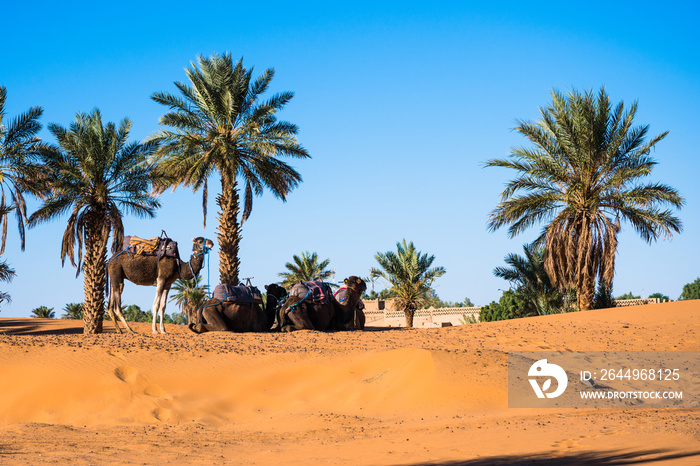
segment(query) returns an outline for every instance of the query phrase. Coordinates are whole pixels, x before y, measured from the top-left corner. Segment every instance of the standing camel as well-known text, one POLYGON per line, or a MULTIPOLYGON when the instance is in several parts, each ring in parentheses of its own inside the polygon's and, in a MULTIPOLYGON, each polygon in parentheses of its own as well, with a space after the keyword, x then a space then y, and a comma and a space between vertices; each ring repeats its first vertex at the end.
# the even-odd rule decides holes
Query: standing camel
POLYGON ((274 323, 276 311, 286 295, 286 290, 277 284, 265 285, 267 293, 267 299, 264 309, 257 303, 241 303, 222 301, 216 298, 212 298, 199 308, 197 322, 189 325, 190 330, 199 334, 211 331, 256 332, 269 331, 274 323))
POLYGON ((316 330, 343 330, 353 319, 362 293, 367 289, 364 281, 358 277, 352 276, 344 280, 347 287, 345 299, 341 304, 333 297, 329 289, 326 296, 319 300, 315 300, 309 290, 318 287, 322 288, 328 286, 320 282, 314 282, 298 283, 290 289, 289 296, 279 312, 279 319, 282 331, 288 332, 305 329, 316 330))
POLYGON ((193 238, 193 252, 189 262, 183 262, 179 258, 164 256, 160 258, 154 255, 130 255, 119 253, 111 258, 107 268, 110 285, 108 312, 115 325, 118 333, 123 333, 116 319, 117 315, 129 333, 133 333, 121 311, 121 296, 124 285, 124 280, 128 280, 135 284, 145 286, 156 286, 156 294, 152 310, 153 314, 152 329, 153 334, 157 334, 156 319, 160 315, 160 333, 166 334, 163 319, 166 306, 168 293, 172 284, 178 279, 188 280, 198 275, 204 263, 204 256, 214 245, 213 241, 201 237, 193 238))

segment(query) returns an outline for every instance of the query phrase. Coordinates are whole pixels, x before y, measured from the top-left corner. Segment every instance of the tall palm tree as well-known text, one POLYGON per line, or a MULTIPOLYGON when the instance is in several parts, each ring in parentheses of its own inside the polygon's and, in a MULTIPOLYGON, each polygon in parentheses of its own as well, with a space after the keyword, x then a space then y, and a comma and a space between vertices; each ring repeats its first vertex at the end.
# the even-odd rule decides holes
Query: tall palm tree
POLYGON ((101 333, 104 313, 104 295, 106 280, 106 258, 108 237, 113 234, 112 253, 122 246, 123 236, 122 211, 142 217, 152 217, 160 204, 150 191, 152 170, 147 162, 157 147, 156 143, 127 143, 132 122, 125 118, 118 127, 112 122, 103 126, 100 112, 96 110, 89 114, 78 113, 68 129, 56 124, 49 125, 49 129, 58 142, 58 146, 47 147, 41 154, 51 193, 29 220, 30 226, 51 220, 71 211, 63 237, 61 255, 63 264, 67 256, 76 270, 76 276, 84 272, 84 333, 101 333), (85 259, 83 263, 83 244, 85 248, 85 259), (74 257, 77 249, 77 263, 74 257))
POLYGON ((310 156, 296 139, 297 126, 285 121, 278 121, 276 115, 294 96, 290 91, 276 94, 266 101, 260 101, 261 95, 266 92, 274 75, 274 69, 268 69, 252 82, 253 69, 247 70, 240 60, 234 65, 230 54, 198 57, 198 63, 186 71, 190 83, 175 82, 181 96, 162 92, 153 94, 152 99, 171 110, 160 118, 160 124, 171 128, 156 133, 152 138, 162 144, 157 154, 160 172, 164 177, 159 189, 184 185, 196 191, 202 188, 204 223, 206 227, 208 188, 209 176, 219 174, 222 192, 216 197, 220 210, 218 216, 219 267, 221 283, 237 285, 239 281, 239 245, 242 223, 251 215, 253 195, 261 195, 265 187, 282 200, 301 182, 301 175, 277 157, 282 156, 305 158, 310 156), (239 190, 243 190, 243 210, 239 221, 239 190))
POLYGON ((39 120, 43 112, 42 107, 33 107, 18 116, 6 124, 4 120, 7 92, 5 86, 0 86, 0 224, 2 224, 2 236, 0 242, 0 254, 4 253, 6 244, 8 215, 10 211, 14 211, 18 225, 21 250, 25 250, 25 226, 27 219, 26 203, 23 194, 29 192, 37 195, 43 184, 30 181, 37 180, 33 162, 37 152, 43 145, 36 135, 42 129, 39 120))
POLYGON ((207 287, 200 285, 202 277, 196 276, 189 280, 178 279, 173 284, 172 288, 174 292, 170 299, 178 305, 183 313, 188 317, 188 324, 194 322, 195 311, 207 301, 207 287))
POLYGON ((648 154, 667 134, 667 131, 646 141, 649 126, 632 126, 638 108, 635 101, 626 111, 622 102, 613 107, 605 90, 601 88, 598 93, 573 91, 565 95, 553 90, 551 106, 540 109, 542 119, 536 123, 521 121, 515 128, 533 143, 534 148, 515 148, 508 159, 495 159, 487 162, 485 166, 511 168, 518 172, 516 179, 507 183, 499 204, 490 214, 488 226, 492 231, 509 224, 508 234, 512 237, 537 223, 546 223, 538 241, 545 246, 545 266, 554 286, 562 289, 572 285, 576 290, 579 310, 591 309, 597 279, 608 287, 612 284, 620 220, 626 220, 645 241, 650 243, 661 237, 668 238, 682 230, 682 223, 670 210, 662 208, 665 204, 680 209, 685 201, 675 189, 661 183, 642 183, 641 178, 649 176, 656 161, 648 154))
POLYGON ((562 293, 553 286, 545 268, 544 253, 543 248, 530 244, 523 245, 524 256, 512 253, 505 256, 505 262, 511 267, 496 267, 493 272, 495 276, 509 281, 515 285, 517 289, 529 302, 538 315, 552 314, 562 310, 564 302, 562 293))
POLYGON ((302 252, 301 256, 293 255, 293 262, 286 263, 285 268, 289 271, 277 274, 283 278, 282 286, 288 288, 295 283, 302 281, 306 281, 317 280, 324 281, 331 277, 332 271, 327 269, 331 259, 326 259, 319 262, 318 254, 315 252, 311 253, 307 252, 302 252))
POLYGON ((444 267, 431 267, 435 259, 434 255, 423 254, 416 250, 413 242, 407 243, 405 239, 397 244, 397 252, 389 251, 385 253, 378 253, 374 256, 382 269, 372 268, 370 273, 374 277, 381 277, 390 283, 391 289, 396 295, 394 299, 394 306, 405 313, 407 327, 413 327, 413 321, 415 312, 425 301, 429 297, 434 280, 446 273, 444 267))

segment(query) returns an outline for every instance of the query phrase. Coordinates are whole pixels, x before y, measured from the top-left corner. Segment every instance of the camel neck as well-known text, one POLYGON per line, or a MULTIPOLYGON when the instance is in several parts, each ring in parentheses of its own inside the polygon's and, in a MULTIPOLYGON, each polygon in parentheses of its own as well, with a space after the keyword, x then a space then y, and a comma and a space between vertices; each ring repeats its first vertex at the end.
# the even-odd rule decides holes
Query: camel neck
POLYGON ((349 310, 354 310, 358 303, 362 295, 356 290, 350 287, 346 287, 346 297, 343 303, 339 303, 344 309, 349 310))
POLYGON ((181 267, 181 279, 186 280, 191 280, 198 275, 203 265, 204 259, 204 252, 194 254, 190 257, 190 261, 187 263, 187 267, 181 267))

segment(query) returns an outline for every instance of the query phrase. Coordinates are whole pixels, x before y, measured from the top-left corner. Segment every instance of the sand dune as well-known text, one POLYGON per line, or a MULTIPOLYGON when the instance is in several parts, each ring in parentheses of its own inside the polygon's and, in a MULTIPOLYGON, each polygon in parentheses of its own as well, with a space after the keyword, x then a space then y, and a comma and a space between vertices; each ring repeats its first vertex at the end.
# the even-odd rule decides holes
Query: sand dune
POLYGON ((105 335, 83 336, 79 321, 34 319, 0 319, 0 464, 166 464, 318 464, 508 464, 538 460, 550 464, 631 464, 635 461, 658 461, 663 464, 700 464, 700 430, 696 409, 623 408, 619 409, 508 409, 507 404, 507 354, 512 351, 650 351, 699 351, 700 300, 435 329, 370 329, 364 332, 325 333, 306 331, 289 334, 193 334, 170 324, 168 335, 150 335, 150 324, 136 324, 137 335, 116 335, 108 321, 105 335))

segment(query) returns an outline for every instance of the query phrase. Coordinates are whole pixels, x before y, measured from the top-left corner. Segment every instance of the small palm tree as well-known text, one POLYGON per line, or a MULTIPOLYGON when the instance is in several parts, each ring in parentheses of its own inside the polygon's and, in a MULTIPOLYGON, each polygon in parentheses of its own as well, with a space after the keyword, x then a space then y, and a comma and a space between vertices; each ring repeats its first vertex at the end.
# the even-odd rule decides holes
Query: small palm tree
POLYGON ((84 317, 83 307, 83 303, 68 303, 64 308, 64 312, 61 316, 61 318, 66 319, 82 320, 84 317))
POLYGON ((172 288, 174 292, 170 299, 180 307, 183 314, 187 316, 187 324, 195 322, 195 316, 197 309, 203 305, 208 299, 207 292, 207 286, 200 285, 202 278, 198 276, 188 280, 179 279, 174 282, 172 288))
POLYGON ((216 198, 219 208, 217 236, 219 245, 219 267, 221 284, 239 285, 239 244, 242 224, 250 216, 254 195, 261 195, 265 187, 282 200, 301 182, 301 175, 277 157, 282 156, 305 158, 310 156, 296 139, 297 126, 285 121, 277 121, 276 114, 294 97, 292 92, 280 93, 263 102, 258 101, 268 88, 274 75, 274 69, 268 69, 253 82, 252 77, 253 69, 248 70, 242 64, 242 59, 234 65, 230 54, 198 58, 198 64, 187 70, 190 85, 179 82, 175 83, 182 96, 156 92, 151 98, 172 110, 161 117, 159 124, 173 128, 156 133, 152 138, 162 144, 157 154, 161 178, 160 189, 184 185, 196 191, 202 188, 204 223, 206 227, 208 184, 210 175, 219 174, 222 193, 216 198), (239 190, 243 190, 243 210, 239 220, 239 190))
POLYGON ((154 143, 127 143, 131 122, 125 118, 118 127, 113 122, 103 125, 100 112, 96 110, 89 114, 78 113, 75 120, 68 129, 56 124, 49 125, 49 129, 58 142, 58 146, 47 147, 41 153, 50 193, 40 207, 29 219, 30 226, 53 220, 72 209, 63 237, 61 253, 62 263, 67 257, 76 269, 76 276, 84 272, 84 334, 101 333, 104 314, 104 295, 106 280, 106 260, 108 237, 113 234, 112 253, 120 248, 123 240, 122 210, 143 217, 153 217, 159 203, 150 191, 152 172, 147 161, 158 145, 154 143), (85 261, 83 262, 83 244, 85 248, 85 261), (74 257, 77 249, 77 263, 74 257))
POLYGON ((486 167, 504 167, 516 170, 517 177, 508 183, 501 196, 501 203, 491 212, 488 225, 492 231, 509 224, 508 234, 512 237, 541 222, 546 223, 538 242, 544 245, 545 266, 553 285, 561 289, 572 287, 576 289, 579 310, 591 309, 597 279, 608 287, 612 284, 620 220, 626 220, 647 243, 662 237, 670 238, 682 230, 682 223, 671 211, 661 209, 665 204, 680 209, 685 201, 674 188, 658 183, 640 183, 641 179, 651 174, 655 161, 648 154, 666 135, 667 131, 646 141, 649 126, 635 127, 633 121, 637 111, 636 102, 626 111, 622 102, 613 108, 604 87, 599 93, 573 91, 566 95, 553 91, 551 105, 540 110, 543 119, 536 123, 521 121, 515 128, 534 144, 534 148, 517 148, 512 151, 510 159, 495 159, 487 162, 486 167))
POLYGON ((397 295, 394 299, 394 306, 405 313, 407 327, 412 328, 415 313, 430 295, 434 280, 446 273, 444 267, 431 267, 436 256, 419 253, 412 242, 407 243, 405 239, 397 244, 397 252, 389 251, 385 253, 378 253, 374 256, 382 269, 372 268, 370 273, 374 277, 381 277, 391 284, 391 290, 397 295))
MULTIPOLYGON (((12 281, 12 280, 16 274, 14 269, 9 266, 6 261, 0 261, 0 282, 4 282, 8 283, 12 281)), ((8 293, 4 292, 0 292, 0 305, 4 302, 11 302, 11 297, 8 293)))
POLYGON ((31 311, 32 315, 32 317, 37 318, 43 318, 52 319, 55 317, 55 313, 53 310, 53 308, 49 308, 45 306, 39 306, 31 311))
POLYGON ((513 283, 536 311, 538 315, 545 315, 560 312, 563 306, 563 296, 552 284, 544 266, 544 255, 543 248, 531 244, 523 246, 524 257, 513 253, 506 255, 505 262, 511 267, 497 267, 493 270, 495 276, 509 281, 513 283))
POLYGON ((332 276, 332 271, 327 268, 330 262, 330 258, 319 262, 318 254, 315 252, 311 253, 305 250, 300 256, 294 255, 293 262, 286 263, 285 268, 289 271, 277 274, 283 278, 282 286, 288 288, 292 285, 301 281, 308 281, 317 280, 324 281, 332 276))
POLYGON ((28 221, 24 193, 40 194, 43 183, 35 183, 37 174, 33 162, 37 152, 43 145, 36 136, 42 128, 39 120, 44 110, 40 107, 33 107, 12 120, 7 126, 4 121, 7 92, 5 86, 0 86, 0 224, 2 224, 2 237, 0 241, 0 255, 5 251, 7 232, 7 222, 9 212, 14 211, 18 225, 21 250, 25 250, 25 225, 28 221))

